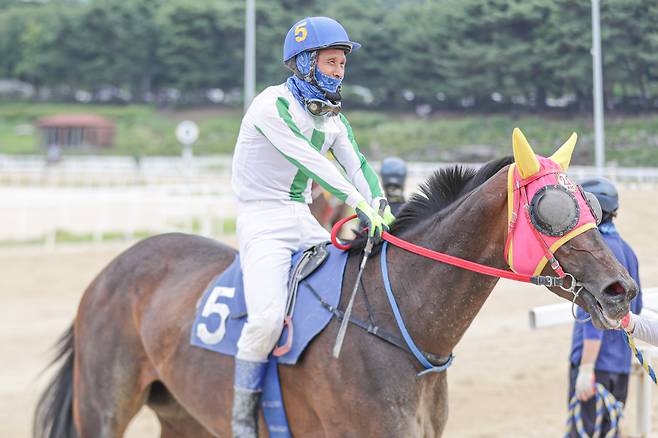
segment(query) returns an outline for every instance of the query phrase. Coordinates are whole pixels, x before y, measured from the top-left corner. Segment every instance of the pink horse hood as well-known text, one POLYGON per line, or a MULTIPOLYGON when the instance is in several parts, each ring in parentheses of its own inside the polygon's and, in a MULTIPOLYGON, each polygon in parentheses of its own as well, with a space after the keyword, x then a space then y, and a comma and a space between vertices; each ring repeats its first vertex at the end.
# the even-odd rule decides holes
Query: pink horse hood
POLYGON ((539 275, 547 264, 546 252, 541 243, 542 239, 550 253, 554 253, 558 248, 571 239, 592 228, 596 228, 596 220, 587 202, 578 186, 564 173, 561 166, 548 158, 537 156, 540 167, 538 174, 523 179, 515 163, 511 165, 508 174, 508 232, 511 232, 505 250, 505 257, 508 264, 513 271, 521 274, 532 275, 539 275), (536 229, 531 221, 528 212, 529 204, 537 192, 545 186, 559 185, 574 196, 577 202, 579 212, 578 221, 572 229, 562 236, 553 236, 543 233, 536 229), (528 197, 523 195, 522 185, 528 197))

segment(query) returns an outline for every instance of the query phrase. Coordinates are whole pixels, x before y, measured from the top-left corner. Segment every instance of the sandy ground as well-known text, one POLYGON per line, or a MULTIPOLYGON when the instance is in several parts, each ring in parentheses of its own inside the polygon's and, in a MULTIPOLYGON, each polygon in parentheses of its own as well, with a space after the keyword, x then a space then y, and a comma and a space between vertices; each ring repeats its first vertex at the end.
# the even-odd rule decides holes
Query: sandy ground
MULTIPOLYGON (((545 289, 502 281, 495 290, 455 351, 457 358, 449 372, 450 416, 444 437, 561 437, 565 416, 566 383, 570 325, 534 331, 528 327, 528 311, 531 307, 561 301, 545 289)), ((32 414, 37 396, 46 379, 38 375, 49 359, 52 344, 72 320, 82 291, 99 270, 125 247, 104 245, 99 247, 83 246, 58 248, 47 252, 39 248, 0 249, 0 301, 0 437, 30 437, 32 414)), ((621 232, 636 250, 641 263, 642 282, 645 287, 658 286, 658 226, 658 208, 655 203, 658 192, 627 187, 622 193, 622 214, 617 222, 621 232)), ((152 413, 144 409, 131 425, 127 437, 158 437, 158 425, 152 413)), ((633 378, 627 406, 626 432, 632 433, 634 429, 635 390, 633 378)), ((658 393, 654 392, 653 412, 658 406, 658 393)), ((653 428, 658 434, 658 414, 653 419, 653 428)))

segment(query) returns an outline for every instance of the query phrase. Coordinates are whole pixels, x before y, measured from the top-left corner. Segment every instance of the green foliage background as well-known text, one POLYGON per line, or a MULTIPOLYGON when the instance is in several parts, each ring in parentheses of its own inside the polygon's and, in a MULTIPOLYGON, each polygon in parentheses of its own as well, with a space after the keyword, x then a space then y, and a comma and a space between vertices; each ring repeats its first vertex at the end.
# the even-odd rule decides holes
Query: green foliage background
MULTIPOLYGON (((373 91, 373 108, 409 109, 423 102, 437 109, 508 110, 517 107, 545 110, 545 97, 571 96, 572 110, 589 111, 591 99, 591 21, 589 0, 400 0, 257 0, 257 78, 260 88, 282 80, 287 74, 280 60, 284 35, 295 21, 307 15, 328 15, 339 19, 349 31, 352 38, 363 43, 364 48, 350 56, 345 92, 350 101, 350 86, 361 85, 373 91), (404 90, 413 91, 415 98, 412 104, 401 97, 404 90)), ((92 92, 111 85, 131 93, 134 100, 147 101, 170 87, 191 95, 212 88, 241 89, 242 79, 245 1, 237 0, 52 0, 45 3, 30 3, 18 0, 1 0, 0 5, 0 78, 16 78, 50 90, 83 89, 92 92)), ((658 108, 658 3, 654 0, 609 0, 601 3, 606 98, 611 110, 658 108)))
MULTIPOLYGON (((335 16, 364 47, 349 56, 344 92, 346 110, 362 147, 375 159, 392 153, 415 159, 449 159, 456 148, 485 146, 502 154, 508 153, 512 127, 522 126, 538 150, 547 153, 575 129, 580 135, 578 163, 592 163, 591 90, 591 11, 587 0, 257 0, 257 80, 259 89, 284 80, 288 74, 280 59, 284 35, 295 21, 309 15, 335 16), (428 105, 434 113, 427 119, 413 115, 419 105, 428 105), (373 96, 369 103, 358 96, 365 86, 373 96), (566 106, 547 105, 559 97, 566 106)), ((22 102, 0 102, 0 153, 41 153, 38 132, 27 136, 20 126, 33 123, 40 116, 65 112, 90 112, 109 116, 118 123, 117 149, 109 152, 134 155, 180 154, 172 126, 188 117, 200 123, 201 135, 194 153, 231 153, 239 127, 242 85, 245 1, 241 0, 57 0, 44 1, 0 0, 0 78, 24 81, 36 86, 37 96, 22 102), (126 94, 119 105, 71 104, 75 90, 87 91, 96 101, 100 91, 109 87, 126 94), (219 88, 234 100, 211 110, 191 110, 192 106, 207 102, 206 90, 219 88)), ((654 0, 607 0, 601 3, 605 95, 608 119, 606 123, 607 159, 626 165, 658 165, 658 47, 658 3, 654 0)))

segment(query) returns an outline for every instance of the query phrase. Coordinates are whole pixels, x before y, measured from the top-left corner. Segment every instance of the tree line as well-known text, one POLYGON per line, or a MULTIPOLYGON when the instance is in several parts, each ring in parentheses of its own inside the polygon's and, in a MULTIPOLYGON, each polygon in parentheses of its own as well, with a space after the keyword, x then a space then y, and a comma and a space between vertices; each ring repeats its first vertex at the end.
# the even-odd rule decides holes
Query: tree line
MULTIPOLYGON (((592 90, 591 43, 591 13, 589 0, 331 0, 257 0, 257 80, 259 88, 283 81, 288 74, 281 61, 282 43, 287 30, 297 20, 309 15, 330 15, 343 23, 353 39, 362 43, 363 48, 348 58, 345 99, 354 105, 394 110, 444 110, 475 109, 488 111, 531 110, 590 111, 592 90)), ((239 100, 242 87, 245 1, 241 0, 55 0, 28 3, 23 0, 0 0, 0 78, 19 80, 33 85, 41 99, 96 98, 102 90, 115 90, 119 99, 130 101, 174 101, 180 103, 239 100)), ((600 3, 606 106, 621 111, 640 111, 658 108, 658 3, 654 0, 607 0, 600 3)))

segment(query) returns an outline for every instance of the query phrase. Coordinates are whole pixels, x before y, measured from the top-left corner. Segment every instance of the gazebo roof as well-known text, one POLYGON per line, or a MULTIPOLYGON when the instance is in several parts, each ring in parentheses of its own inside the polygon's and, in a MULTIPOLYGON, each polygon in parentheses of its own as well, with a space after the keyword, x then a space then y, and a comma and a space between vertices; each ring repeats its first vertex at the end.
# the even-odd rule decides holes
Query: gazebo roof
POLYGON ((37 126, 41 128, 51 128, 78 127, 101 128, 114 128, 115 124, 112 120, 102 116, 91 114, 58 114, 60 115, 49 116, 38 119, 37 126))

